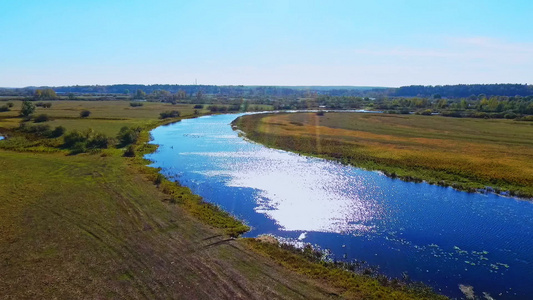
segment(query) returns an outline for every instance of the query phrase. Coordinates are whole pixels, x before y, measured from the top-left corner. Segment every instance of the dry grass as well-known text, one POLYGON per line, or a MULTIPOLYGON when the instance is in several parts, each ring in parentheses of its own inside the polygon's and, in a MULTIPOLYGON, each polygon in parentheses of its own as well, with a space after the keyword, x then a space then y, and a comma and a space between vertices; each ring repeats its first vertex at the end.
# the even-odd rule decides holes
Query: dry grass
POLYGON ((438 117, 373 114, 338 113, 327 113, 321 117, 311 113, 258 116, 247 116, 242 118, 239 125, 251 139, 264 143, 270 146, 306 153, 333 158, 365 168, 383 170, 391 175, 413 180, 420 179, 443 185, 452 185, 457 188, 466 190, 491 186, 503 190, 510 190, 522 196, 533 196, 533 125, 528 123, 506 120, 460 119, 438 117))

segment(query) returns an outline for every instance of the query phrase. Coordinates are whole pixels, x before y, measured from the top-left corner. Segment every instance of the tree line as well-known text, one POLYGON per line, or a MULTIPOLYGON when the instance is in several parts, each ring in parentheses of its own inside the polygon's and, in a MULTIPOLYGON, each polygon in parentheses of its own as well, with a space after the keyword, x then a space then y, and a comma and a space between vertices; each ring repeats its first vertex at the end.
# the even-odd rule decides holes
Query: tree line
POLYGON ((46 87, 31 87, 16 89, 0 88, 0 96, 32 96, 36 99, 56 99, 58 94, 73 96, 77 94, 107 94, 122 95, 142 99, 150 95, 154 95, 162 97, 175 97, 179 99, 194 98, 198 94, 234 97, 249 97, 253 98, 276 97, 315 97, 319 95, 340 96, 385 97, 427 97, 460 98, 482 95, 491 96, 528 96, 533 95, 533 86, 525 84, 469 84, 426 86, 418 85, 404 86, 397 88, 347 87, 324 86, 322 87, 252 86, 182 85, 159 84, 149 85, 127 84, 118 84, 116 85, 101 85, 46 87))

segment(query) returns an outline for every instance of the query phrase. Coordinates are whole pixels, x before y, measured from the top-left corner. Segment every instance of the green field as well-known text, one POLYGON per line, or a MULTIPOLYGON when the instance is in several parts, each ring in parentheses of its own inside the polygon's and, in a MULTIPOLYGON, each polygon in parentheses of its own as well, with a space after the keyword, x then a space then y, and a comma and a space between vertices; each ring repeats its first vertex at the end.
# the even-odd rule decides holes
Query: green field
POLYGON ((312 113, 297 113, 295 114, 253 115, 241 117, 236 123, 250 139, 273 147, 335 159, 364 168, 383 171, 388 175, 414 181, 423 180, 433 184, 447 185, 464 190, 474 190, 488 186, 523 197, 533 197, 533 123, 508 120, 496 120, 449 118, 432 116, 343 113, 326 113, 323 117, 312 113))
POLYGON ((9 138, 0 142, 0 298, 7 299, 145 298, 154 299, 208 299, 217 298, 236 299, 323 299, 328 298, 391 299, 439 298, 425 290, 414 291, 402 284, 384 282, 369 276, 358 275, 316 262, 311 262, 271 244, 264 244, 252 239, 233 239, 235 235, 244 231, 247 227, 216 207, 204 202, 186 188, 158 176, 157 170, 147 167, 142 155, 155 149, 148 142, 148 128, 180 119, 158 120, 159 112, 176 109, 185 117, 193 116, 193 105, 185 106, 149 102, 139 108, 130 108, 128 102, 92 101, 54 101, 51 109, 38 108, 36 114, 47 112, 54 120, 42 123, 65 126, 67 131, 92 129, 113 137, 122 126, 141 126, 144 130, 135 146, 136 157, 123 157, 124 149, 111 148, 74 155, 61 147, 62 138, 44 138, 21 133, 16 129, 22 120, 18 116, 19 103, 9 112, 0 113, 0 132, 9 138), (79 118, 79 111, 87 109, 93 112, 89 118, 79 118))

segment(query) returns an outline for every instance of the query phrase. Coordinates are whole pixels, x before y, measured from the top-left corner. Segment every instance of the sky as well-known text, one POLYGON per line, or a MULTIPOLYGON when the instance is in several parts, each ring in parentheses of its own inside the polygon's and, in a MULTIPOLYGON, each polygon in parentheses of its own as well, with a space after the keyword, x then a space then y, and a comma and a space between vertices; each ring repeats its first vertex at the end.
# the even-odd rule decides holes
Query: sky
POLYGON ((325 1, 299 0, 234 1, 140 0, 0 0, 0 87, 122 84, 194 84, 239 85, 274 85, 383 86, 464 84, 477 83, 533 83, 533 0, 446 0, 325 1))

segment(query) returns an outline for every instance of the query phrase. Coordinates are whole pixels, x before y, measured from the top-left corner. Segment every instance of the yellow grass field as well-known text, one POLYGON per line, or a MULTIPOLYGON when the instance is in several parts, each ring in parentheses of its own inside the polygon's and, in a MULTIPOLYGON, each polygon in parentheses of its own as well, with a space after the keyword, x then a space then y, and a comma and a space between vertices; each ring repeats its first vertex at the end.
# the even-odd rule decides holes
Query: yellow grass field
POLYGON ((323 117, 312 113, 298 113, 294 114, 254 115, 242 117, 236 124, 251 139, 273 147, 337 159, 363 168, 381 170, 393 177, 397 176, 409 180, 425 180, 433 184, 451 185, 459 189, 470 190, 489 186, 525 197, 533 197, 533 124, 529 122, 520 122, 508 120, 461 119, 432 116, 344 113, 326 113, 323 117))

